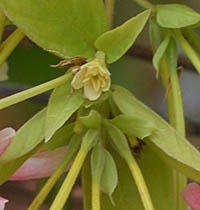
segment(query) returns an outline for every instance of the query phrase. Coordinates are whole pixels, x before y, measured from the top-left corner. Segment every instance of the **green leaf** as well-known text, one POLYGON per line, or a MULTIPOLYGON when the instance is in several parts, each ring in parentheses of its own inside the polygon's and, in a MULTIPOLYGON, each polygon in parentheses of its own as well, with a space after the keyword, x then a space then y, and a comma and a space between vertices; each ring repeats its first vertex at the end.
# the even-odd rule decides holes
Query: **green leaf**
POLYGON ((155 113, 149 108, 136 99, 130 92, 123 88, 119 87, 115 87, 116 90, 114 91, 113 96, 116 104, 123 114, 131 116, 139 117, 144 120, 149 121, 157 128, 157 131, 152 135, 148 137, 148 140, 144 141, 148 144, 157 152, 173 167, 177 169, 187 176, 195 180, 200 181, 200 153, 182 136, 172 127, 168 123, 155 113))
POLYGON ((100 184, 101 176, 104 168, 105 158, 104 154, 104 150, 101 144, 102 143, 98 143, 93 149, 91 157, 91 171, 93 183, 94 181, 96 184, 100 184))
POLYGON ((7 162, 18 158, 23 156, 28 153, 32 150, 43 141, 44 137, 44 128, 46 113, 46 109, 44 109, 38 113, 21 127, 17 132, 14 138, 8 148, 3 154, 0 158, 0 162, 7 162))
MULTIPOLYGON (((149 146, 144 146, 139 159, 138 158, 138 163, 143 173, 144 177, 152 198, 156 210, 158 209, 167 210, 176 210, 172 207, 174 206, 173 193, 172 191, 173 187, 173 183, 172 179, 173 175, 172 170, 167 166, 165 162, 163 162, 155 152, 153 152, 149 146)), ((136 185, 134 181, 127 165, 125 161, 115 152, 111 150, 112 157, 114 157, 115 162, 117 166, 118 172, 118 184, 116 189, 113 194, 113 198, 116 205, 113 206, 108 196, 105 194, 102 195, 102 210, 144 210, 136 185)))
POLYGON ((64 145, 68 145, 68 144, 70 141, 74 133, 73 129, 74 127, 74 123, 69 123, 71 124, 68 124, 64 126, 57 130, 55 134, 53 136, 50 141, 49 141, 45 144, 44 144, 43 148, 47 150, 54 150, 59 147, 64 145))
POLYGON ((128 49, 132 46, 138 36, 141 32, 151 13, 151 10, 147 10, 142 13, 132 18, 126 22, 122 25, 110 31, 108 31, 103 34, 96 40, 95 45, 97 49, 103 51, 106 55, 106 59, 107 63, 112 63, 114 62, 124 55, 128 49))
POLYGON ((155 17, 153 15, 150 20, 149 29, 149 37, 153 51, 154 53, 160 45, 164 38, 166 33, 166 29, 162 28, 157 22, 155 17))
POLYGON ((153 64, 156 70, 156 74, 158 78, 160 68, 160 64, 163 57, 169 44, 170 38, 170 36, 168 35, 166 36, 165 37, 165 38, 159 46, 155 53, 153 57, 153 64))
POLYGON ((153 124, 149 121, 147 121, 138 117, 125 115, 120 115, 110 121, 112 124, 116 126, 129 136, 134 136, 139 138, 142 139, 151 135, 155 132, 156 129, 153 124))
POLYGON ((95 129, 89 129, 85 135, 84 134, 83 140, 81 146, 81 150, 86 152, 87 154, 89 150, 90 150, 95 146, 99 139, 99 130, 95 129))
POLYGON ((115 205, 115 204, 112 198, 112 195, 116 188, 118 183, 118 174, 116 165, 114 160, 110 153, 106 150, 104 148, 105 161, 104 168, 102 173, 101 182, 101 190, 109 196, 113 205, 115 205))
POLYGON ((109 104, 112 117, 115 117, 119 115, 120 113, 120 112, 119 108, 118 108, 113 100, 113 97, 110 97, 109 100, 109 104))
POLYGON ((156 6, 157 17, 157 21, 162 27, 171 28, 180 28, 185 27, 198 23, 200 20, 200 15, 192 9, 184 5, 178 4, 167 4, 165 5, 160 5, 156 6))
POLYGON ((100 127, 101 123, 101 115, 96 111, 95 110, 91 110, 88 116, 80 117, 79 119, 83 125, 87 127, 87 128, 91 128, 96 129, 100 127))
POLYGON ((175 201, 175 198, 172 190, 174 186, 173 178, 174 172, 173 174, 173 169, 165 162, 147 145, 141 148, 141 153, 139 158, 138 159, 138 163, 141 169, 143 174, 152 199, 156 209, 168 210, 170 206, 170 210, 176 210, 174 205, 175 201))
POLYGON ((107 131, 110 137, 111 141, 115 148, 122 156, 122 157, 126 157, 126 155, 130 155, 130 150, 127 140, 125 136, 120 129, 115 126, 108 121, 109 120, 104 120, 104 124, 107 131))
POLYGON ((82 56, 88 58, 92 57, 95 51, 93 44, 97 37, 99 36, 107 30, 107 26, 104 6, 102 0, 46 0, 42 2, 39 0, 30 1, 24 0, 12 1, 14 0, 0 0, 0 6, 6 13, 13 23, 23 30, 26 35, 32 40, 44 49, 52 52, 64 58, 69 57, 82 56))
POLYGON ((47 142, 61 126, 70 118, 73 113, 77 111, 84 101, 81 90, 76 91, 72 93, 71 92, 71 84, 70 86, 71 81, 69 81, 69 82, 54 89, 49 101, 47 111, 47 115, 45 127, 45 138, 47 142))

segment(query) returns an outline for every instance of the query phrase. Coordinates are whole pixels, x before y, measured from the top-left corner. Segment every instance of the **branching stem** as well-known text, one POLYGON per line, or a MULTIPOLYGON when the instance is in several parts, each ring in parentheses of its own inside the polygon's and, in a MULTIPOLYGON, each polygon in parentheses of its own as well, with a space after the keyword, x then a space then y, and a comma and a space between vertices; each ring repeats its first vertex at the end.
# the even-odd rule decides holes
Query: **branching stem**
POLYGON ((113 20, 113 16, 115 4, 115 0, 105 0, 106 13, 107 17, 108 25, 109 28, 112 28, 113 20))
POLYGON ((133 177, 137 186, 139 193, 143 203, 144 207, 145 210, 154 210, 153 204, 148 189, 141 171, 138 165, 136 160, 135 159, 132 155, 131 153, 127 153, 126 156, 124 154, 124 158, 125 158, 130 170, 133 177))
POLYGON ((81 147, 80 151, 78 153, 70 170, 58 193, 50 208, 50 210, 62 210, 65 203, 68 198, 73 187, 77 178, 84 161, 88 152, 88 151, 81 147))
MULTIPOLYGON (((173 116, 168 115, 171 119, 170 118, 170 122, 182 136, 185 136, 185 125, 184 114, 183 105, 180 86, 179 83, 179 79, 177 71, 177 62, 178 56, 177 47, 174 40, 172 39, 171 38, 166 54, 167 52, 167 58, 166 58, 168 66, 169 81, 170 87, 169 86, 172 97, 172 100, 170 101, 170 105, 173 110, 173 116)), ((185 203, 181 197, 181 193, 185 186, 186 186, 187 180, 185 176, 178 172, 178 171, 174 170, 173 172, 174 176, 174 194, 176 199, 175 202, 175 209, 179 209, 186 210, 187 208, 185 203)))
POLYGON ((15 94, 4 98, 0 100, 0 110, 15 104, 23 101, 30 98, 48 91, 60 85, 64 84, 64 83, 72 78, 72 74, 70 73, 65 75, 50 81, 37 86, 21 92, 15 94))
POLYGON ((6 22, 7 19, 2 10, 0 10, 0 43, 2 41, 2 37, 3 35, 4 29, 6 22))
POLYGON ((186 39, 185 39, 180 30, 176 29, 178 30, 174 30, 175 37, 176 37, 180 44, 183 49, 187 55, 191 62, 197 70, 200 75, 200 59, 196 52, 191 46, 186 39))
POLYGON ((75 140, 73 139, 72 138, 73 142, 71 141, 68 146, 67 152, 63 160, 56 170, 52 175, 47 181, 41 190, 37 195, 33 201, 28 209, 29 210, 38 210, 49 193, 60 177, 64 172, 69 164, 72 160, 78 149, 80 144, 80 140, 73 141, 75 140))
POLYGON ((23 32, 19 29, 18 29, 10 35, 0 46, 0 66, 6 61, 9 56, 14 50, 24 37, 25 36, 23 32))

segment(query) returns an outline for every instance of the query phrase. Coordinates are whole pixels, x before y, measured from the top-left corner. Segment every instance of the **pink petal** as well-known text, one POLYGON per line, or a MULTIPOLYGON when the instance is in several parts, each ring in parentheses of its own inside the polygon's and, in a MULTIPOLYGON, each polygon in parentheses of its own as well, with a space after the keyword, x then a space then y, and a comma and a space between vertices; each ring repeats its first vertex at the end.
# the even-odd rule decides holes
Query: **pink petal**
POLYGON ((0 131, 0 156, 2 155, 9 145, 12 139, 15 135, 15 130, 12 128, 6 128, 0 131))
POLYGON ((0 210, 4 210, 5 206, 5 205, 8 201, 8 200, 1 197, 0 198, 0 210))
POLYGON ((183 190, 182 194, 183 198, 190 207, 194 210, 200 210, 200 186, 198 184, 194 183, 189 183, 191 184, 188 184, 186 188, 183 190))
POLYGON ((67 151, 67 147, 61 147, 59 148, 58 148, 53 151, 46 151, 40 152, 34 155, 30 158, 15 172, 13 176, 8 179, 10 180, 24 180, 42 178, 47 177, 51 175, 56 169, 63 159, 67 151))

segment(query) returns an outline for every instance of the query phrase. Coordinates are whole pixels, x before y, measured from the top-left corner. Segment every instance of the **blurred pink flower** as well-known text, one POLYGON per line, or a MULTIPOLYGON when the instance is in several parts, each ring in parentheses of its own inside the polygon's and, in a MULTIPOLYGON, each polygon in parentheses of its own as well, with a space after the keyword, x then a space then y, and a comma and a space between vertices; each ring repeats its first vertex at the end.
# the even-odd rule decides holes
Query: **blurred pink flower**
MULTIPOLYGON (((62 147, 58 148, 53 151, 42 151, 37 153, 31 157, 8 179, 11 180, 23 180, 41 178, 47 177, 51 175, 55 170, 63 159, 65 155, 66 151, 66 147, 62 147)), ((11 128, 6 128, 0 131, 0 155, 2 155, 9 145, 15 135, 15 130, 11 128)))
POLYGON ((5 204, 9 201, 1 197, 0 198, 0 210, 4 210, 5 206, 5 204))
POLYGON ((200 210, 200 186, 198 184, 194 183, 189 183, 191 184, 188 184, 186 188, 183 190, 182 194, 183 198, 187 204, 191 207, 192 210, 200 210))
MULTIPOLYGON (((53 151, 41 151, 37 153, 28 159, 9 179, 10 180, 24 180, 42 178, 50 176, 56 169, 65 156, 66 151, 66 147, 61 147, 59 148, 58 148, 53 151)), ((0 156, 3 154, 8 147, 12 140, 15 135, 15 130, 11 128, 6 128, 0 131, 0 156)), ((4 210, 5 206, 5 204, 9 201, 1 197, 0 198, 0 210, 4 210)))
POLYGON ((9 145, 12 139, 15 135, 15 130, 12 128, 6 128, 2 130, 0 130, 0 156, 2 155, 9 145))

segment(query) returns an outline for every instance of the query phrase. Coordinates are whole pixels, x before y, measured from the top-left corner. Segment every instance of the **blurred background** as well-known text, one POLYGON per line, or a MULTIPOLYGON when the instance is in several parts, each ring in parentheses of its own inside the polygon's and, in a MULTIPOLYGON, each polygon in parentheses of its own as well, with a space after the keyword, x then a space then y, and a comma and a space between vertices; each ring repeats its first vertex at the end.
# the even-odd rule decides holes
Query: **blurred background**
MULTIPOLYGON (((151 63, 152 53, 148 36, 148 23, 145 29, 137 40, 135 44, 125 56, 117 62, 109 66, 112 76, 112 83, 121 85, 132 91, 136 97, 145 103, 162 116, 167 119, 166 94, 159 80, 155 79, 155 71, 151 63)), ((0 98, 4 97, 47 81, 62 75, 65 71, 55 68, 51 68, 50 65, 57 64, 61 59, 45 51, 38 47, 27 38, 25 38, 8 59, 9 71, 9 80, 5 82, 0 82, 0 98)), ((200 86, 200 77, 194 70, 190 63, 184 55, 184 53, 180 50, 181 59, 184 70, 180 79, 182 91, 184 106, 187 128, 187 136, 197 148, 200 146, 200 96, 199 92, 200 86)), ((34 114, 43 108, 47 104, 49 93, 47 93, 10 107, 0 112, 0 130, 6 127, 12 127, 17 129, 34 114)), ((0 195, 2 195, 10 200, 7 206, 7 210, 23 210, 27 209, 33 197, 38 185, 37 181, 27 181, 25 182, 6 182, 0 189, 0 195)), ((118 26, 131 17, 142 11, 140 7, 135 4, 133 0, 116 0, 116 5, 114 15, 114 26, 118 26)), ((81 195, 81 191, 78 183, 65 209, 82 210, 81 195)), ((152 0, 152 3, 183 3, 200 12, 200 2, 195 0, 186 1, 166 0, 152 0)), ((15 29, 14 26, 8 26, 4 35, 4 39, 15 29)), ((48 209, 48 205, 44 205, 42 209, 48 209)))

